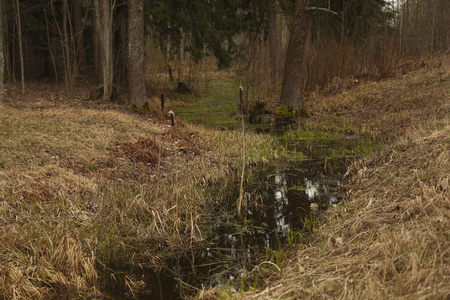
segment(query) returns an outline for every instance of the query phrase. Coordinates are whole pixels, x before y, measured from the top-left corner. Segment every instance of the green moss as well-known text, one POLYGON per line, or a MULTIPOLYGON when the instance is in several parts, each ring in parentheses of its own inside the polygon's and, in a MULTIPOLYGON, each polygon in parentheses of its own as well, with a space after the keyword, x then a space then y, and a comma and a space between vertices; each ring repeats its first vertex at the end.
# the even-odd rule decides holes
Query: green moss
POLYGON ((143 106, 142 110, 144 111, 142 112, 149 113, 151 112, 151 110, 148 102, 146 102, 143 106))
POLYGON ((310 116, 309 112, 305 109, 301 109, 299 112, 299 116, 303 118, 309 118, 310 116))
POLYGON ((294 120, 295 114, 293 108, 288 107, 283 104, 281 104, 277 109, 275 113, 276 126, 278 127, 282 127, 295 123, 295 118, 294 120))
POLYGON ((176 107, 177 116, 184 121, 209 127, 223 129, 232 129, 240 126, 240 118, 238 118, 238 113, 239 95, 238 90, 239 84, 236 80, 227 79, 223 80, 216 80, 207 82, 203 88, 204 95, 193 94, 191 95, 179 95, 177 99, 183 101, 185 105, 176 107))

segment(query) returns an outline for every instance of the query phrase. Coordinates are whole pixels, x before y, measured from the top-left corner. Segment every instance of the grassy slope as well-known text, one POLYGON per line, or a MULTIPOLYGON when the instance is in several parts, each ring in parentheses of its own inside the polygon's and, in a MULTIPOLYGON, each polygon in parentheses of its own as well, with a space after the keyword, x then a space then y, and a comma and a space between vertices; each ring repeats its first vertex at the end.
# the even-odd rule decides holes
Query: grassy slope
MULTIPOLYGON (((161 266, 164 256, 202 241, 198 228, 208 199, 204 185, 222 182, 231 175, 230 166, 239 171, 242 136, 239 131, 212 131, 190 126, 180 127, 175 131, 162 123, 119 107, 65 100, 54 96, 54 87, 48 87, 42 94, 37 87, 20 99, 12 93, 11 99, 0 106, 0 274, 0 298, 45 299, 56 297, 99 297, 104 279, 121 276, 119 270, 135 268, 141 263, 151 268, 161 266), (155 145, 153 153, 145 145, 155 145)), ((441 67, 420 70, 404 77, 377 83, 364 83, 351 90, 330 97, 318 95, 308 104, 312 117, 302 125, 308 129, 336 129, 358 134, 363 133, 385 141, 402 136, 378 155, 361 161, 353 167, 353 188, 348 201, 329 214, 328 219, 308 245, 299 245, 293 258, 286 262, 281 278, 269 285, 273 290, 241 294, 236 296, 265 298, 302 296, 325 297, 342 295, 359 299, 366 289, 369 297, 426 295, 434 292, 444 296, 448 289, 448 271, 444 267, 449 264, 448 151, 449 76, 437 74, 441 67)), ((261 163, 287 154, 277 144, 274 138, 266 135, 246 134, 246 164, 261 163)), ((127 273, 122 279, 130 292, 138 292, 142 285, 139 278, 127 273)))
POLYGON ((447 299, 450 295, 450 187, 449 183, 450 165, 450 67, 448 59, 442 66, 440 61, 410 74, 381 82, 366 83, 332 97, 320 95, 307 105, 313 116, 304 124, 308 128, 343 129, 353 133, 368 134, 385 142, 385 147, 377 153, 356 162, 349 171, 351 189, 347 192, 347 200, 329 211, 324 220, 307 244, 296 245, 287 252, 292 256, 284 261, 282 274, 267 281, 267 287, 232 296, 244 299, 286 299, 317 298, 377 299, 394 298, 419 299, 447 299))
MULTIPOLYGON (((225 190, 227 178, 232 178, 231 167, 238 170, 242 136, 239 132, 218 132, 185 125, 174 129, 167 125, 168 121, 129 111, 117 106, 73 100, 69 101, 55 95, 55 87, 34 87, 24 98, 11 92, 9 100, 0 105, 0 257, 0 299, 33 299, 99 297, 105 289, 104 284, 116 278, 120 287, 126 286, 130 294, 139 292, 142 286, 140 279, 126 271, 141 266, 152 268, 164 265, 164 257, 202 242, 202 235, 197 224, 202 222, 203 208, 210 199, 204 187, 221 181, 225 190)), ((264 163, 278 153, 275 138, 247 133, 247 164, 264 163)))

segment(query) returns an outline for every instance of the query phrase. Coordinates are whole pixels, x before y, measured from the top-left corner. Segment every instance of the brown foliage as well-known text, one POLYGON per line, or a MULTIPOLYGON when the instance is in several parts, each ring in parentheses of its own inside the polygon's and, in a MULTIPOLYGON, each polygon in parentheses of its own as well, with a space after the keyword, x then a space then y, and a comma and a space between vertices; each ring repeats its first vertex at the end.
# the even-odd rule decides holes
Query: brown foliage
POLYGON ((161 134, 169 139, 169 141, 174 142, 178 145, 178 149, 183 152, 187 153, 191 153, 195 155, 200 155, 201 153, 193 138, 194 134, 191 134, 191 136, 189 136, 176 130, 171 130, 171 131, 161 134))
POLYGON ((145 139, 141 139, 136 142, 116 142, 116 144, 110 148, 112 156, 117 157, 128 158, 135 162, 141 162, 149 164, 155 164, 157 163, 162 150, 158 145, 154 139, 154 138, 149 137, 145 139))

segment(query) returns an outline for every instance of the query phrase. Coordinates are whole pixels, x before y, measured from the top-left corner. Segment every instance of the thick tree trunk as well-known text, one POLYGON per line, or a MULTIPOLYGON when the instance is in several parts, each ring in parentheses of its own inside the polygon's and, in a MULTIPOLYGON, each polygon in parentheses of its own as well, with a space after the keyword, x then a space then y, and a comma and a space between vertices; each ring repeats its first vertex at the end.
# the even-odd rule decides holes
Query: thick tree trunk
POLYGON ((275 0, 268 0, 268 25, 269 45, 269 49, 270 55, 269 53, 270 65, 270 72, 271 82, 275 84, 278 73, 278 43, 277 26, 275 10, 275 0))
POLYGON ((4 76, 5 64, 4 57, 3 38, 4 34, 3 33, 3 28, 4 30, 3 23, 3 7, 4 1, 1 1, 0 4, 0 103, 4 101, 4 76))
POLYGON ((141 105, 146 102, 145 71, 144 66, 144 0, 128 0, 128 11, 129 13, 128 20, 128 78, 129 90, 132 102, 141 105))
POLYGON ((304 79, 303 66, 305 55, 305 45, 307 40, 308 28, 306 12, 306 8, 309 1, 307 0, 297 0, 296 2, 292 27, 286 56, 285 69, 284 73, 280 103, 299 111, 303 108, 303 83, 304 79))
POLYGON ((113 63, 112 40, 112 8, 109 0, 95 0, 96 12, 96 22, 100 39, 101 53, 102 60, 103 80, 103 99, 108 101, 111 99, 113 82, 113 63))

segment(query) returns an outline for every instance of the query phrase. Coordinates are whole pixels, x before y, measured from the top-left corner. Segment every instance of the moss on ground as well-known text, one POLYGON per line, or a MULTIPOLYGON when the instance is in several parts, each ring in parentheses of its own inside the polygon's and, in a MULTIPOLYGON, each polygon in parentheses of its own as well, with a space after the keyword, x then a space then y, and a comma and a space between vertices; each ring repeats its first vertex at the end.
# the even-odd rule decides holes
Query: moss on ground
POLYGON ((173 109, 176 115, 184 121, 212 128, 221 129, 233 129, 239 127, 240 121, 238 113, 239 101, 239 83, 235 80, 229 78, 224 80, 214 80, 204 83, 203 89, 200 92, 205 95, 178 95, 175 99, 184 101, 185 105, 179 106, 173 109))

